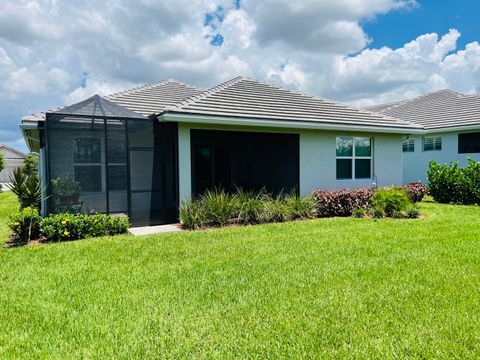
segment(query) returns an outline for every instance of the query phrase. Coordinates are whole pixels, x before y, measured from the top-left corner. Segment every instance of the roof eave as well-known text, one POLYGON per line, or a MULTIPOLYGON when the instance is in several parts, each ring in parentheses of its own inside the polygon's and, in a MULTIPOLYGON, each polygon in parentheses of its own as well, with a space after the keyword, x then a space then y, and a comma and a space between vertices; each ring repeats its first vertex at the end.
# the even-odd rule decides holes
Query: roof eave
POLYGON ((201 115, 177 112, 165 112, 156 117, 161 121, 180 122, 225 125, 261 127, 286 128, 292 129, 333 130, 353 131, 364 132, 384 133, 405 134, 422 134, 426 132, 420 127, 396 127, 359 125, 337 124, 333 124, 310 121, 296 120, 292 121, 275 119, 247 118, 216 116, 201 115))

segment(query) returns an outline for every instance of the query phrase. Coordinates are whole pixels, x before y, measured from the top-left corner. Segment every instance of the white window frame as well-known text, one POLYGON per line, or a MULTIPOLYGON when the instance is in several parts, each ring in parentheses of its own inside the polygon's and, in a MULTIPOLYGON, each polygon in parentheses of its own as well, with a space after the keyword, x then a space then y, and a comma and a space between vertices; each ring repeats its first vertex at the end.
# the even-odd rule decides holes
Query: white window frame
POLYGON ((415 138, 408 135, 402 138, 402 152, 405 153, 410 153, 415 152, 415 138), (411 145, 411 150, 409 150, 410 148, 411 145), (406 149, 407 147, 407 151, 406 149))
POLYGON ((352 178, 346 178, 340 179, 336 177, 336 181, 352 181, 373 180, 373 165, 374 141, 374 137, 362 136, 353 137, 355 136, 348 136, 340 135, 335 138, 335 146, 337 143, 337 138, 343 137, 344 138, 352 138, 352 156, 337 156, 336 154, 336 159, 346 159, 344 160, 352 159, 352 178), (357 159, 370 160, 370 177, 366 178, 355 178, 355 164, 357 159), (367 137, 370 141, 370 156, 356 156, 355 149, 356 139, 362 139, 367 137))
POLYGON ((424 135, 422 139, 422 149, 424 152, 435 151, 442 151, 443 147, 443 139, 441 135, 424 135), (434 146, 434 148, 432 149, 425 149, 426 141, 427 139, 431 139, 432 143, 434 146), (437 149, 435 147, 436 143, 438 145, 439 143, 440 147, 441 148, 437 149))

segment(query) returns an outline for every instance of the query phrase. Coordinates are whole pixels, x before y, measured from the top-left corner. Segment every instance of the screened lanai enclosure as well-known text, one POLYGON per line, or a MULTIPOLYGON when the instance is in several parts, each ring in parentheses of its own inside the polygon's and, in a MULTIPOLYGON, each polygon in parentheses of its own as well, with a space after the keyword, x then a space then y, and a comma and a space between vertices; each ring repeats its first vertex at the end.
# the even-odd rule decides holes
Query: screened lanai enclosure
POLYGON ((160 123, 156 119, 145 117, 96 95, 86 100, 46 115, 45 134, 45 161, 47 166, 45 188, 47 192, 43 206, 46 214, 65 212, 104 213, 129 216, 133 225, 150 225, 174 222, 178 216, 177 123, 160 123))

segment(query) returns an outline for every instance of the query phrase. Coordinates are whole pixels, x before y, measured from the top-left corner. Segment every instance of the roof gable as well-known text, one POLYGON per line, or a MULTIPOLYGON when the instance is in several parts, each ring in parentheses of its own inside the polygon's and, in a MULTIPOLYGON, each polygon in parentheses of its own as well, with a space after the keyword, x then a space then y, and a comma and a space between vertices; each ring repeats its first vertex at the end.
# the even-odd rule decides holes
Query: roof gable
POLYGON ((4 155, 5 159, 23 159, 27 156, 24 153, 11 147, 4 144, 0 144, 0 153, 2 153, 4 155))
POLYGON ((416 125, 380 114, 358 109, 313 96, 285 89, 244 77, 237 77, 174 105, 165 107, 166 112, 214 116, 293 121, 305 121, 319 123, 348 125, 353 127, 362 126, 404 128, 421 128, 416 125))

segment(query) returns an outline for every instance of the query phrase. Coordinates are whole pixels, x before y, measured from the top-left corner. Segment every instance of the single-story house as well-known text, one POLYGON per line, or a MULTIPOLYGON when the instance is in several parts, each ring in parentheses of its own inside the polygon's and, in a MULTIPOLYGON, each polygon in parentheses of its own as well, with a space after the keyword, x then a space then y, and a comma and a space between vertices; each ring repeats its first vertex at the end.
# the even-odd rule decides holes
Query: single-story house
POLYGON ((294 191, 304 195, 318 188, 332 189, 370 187, 373 183, 383 186, 402 183, 402 138, 406 135, 422 134, 423 126, 389 116, 347 106, 243 77, 238 77, 207 90, 173 80, 169 80, 139 87, 104 97, 96 95, 81 102, 61 109, 23 118, 21 128, 29 148, 40 153, 41 180, 44 187, 42 214, 68 210, 129 215, 134 225, 160 224, 177 221, 179 203, 209 189, 220 187, 232 192, 238 187, 246 189, 265 189, 271 192, 294 191))
POLYGON ((365 110, 373 111, 405 121, 421 125, 425 131, 421 134, 406 134, 403 139, 403 183, 418 181, 426 182, 426 173, 429 161, 434 160, 440 163, 449 163, 457 160, 460 166, 465 166, 469 157, 480 162, 480 95, 466 95, 448 90, 440 90, 409 100, 369 107, 365 110))
POLYGON ((17 168, 23 166, 26 156, 24 153, 9 146, 0 143, 0 152, 3 156, 5 163, 5 167, 0 173, 0 183, 10 183, 10 177, 13 171, 17 168))

